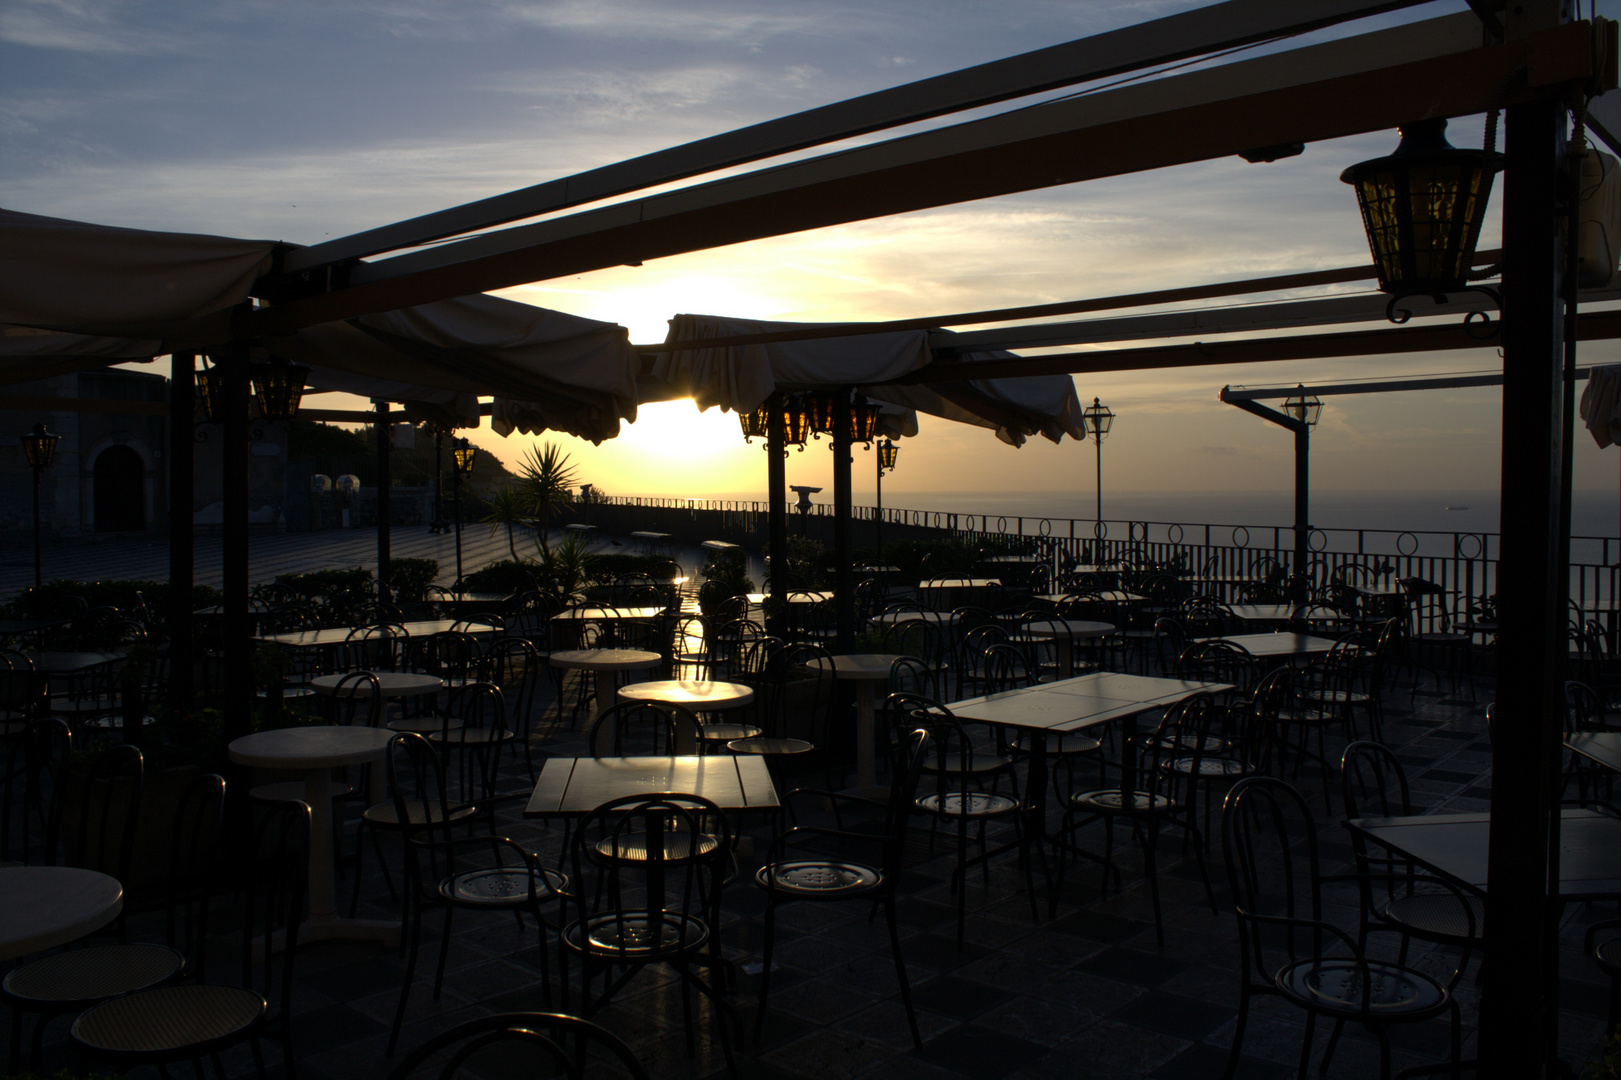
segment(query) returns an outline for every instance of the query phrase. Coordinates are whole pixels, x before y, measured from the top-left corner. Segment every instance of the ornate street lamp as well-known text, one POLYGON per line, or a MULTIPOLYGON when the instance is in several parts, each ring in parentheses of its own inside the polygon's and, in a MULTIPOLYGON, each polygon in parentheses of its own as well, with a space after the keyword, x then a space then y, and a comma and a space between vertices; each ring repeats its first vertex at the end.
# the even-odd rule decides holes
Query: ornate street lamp
POLYGON ((251 364, 249 370, 250 380, 262 417, 267 420, 291 420, 297 412, 310 368, 293 364, 281 357, 273 357, 270 361, 251 364))
POLYGON ((877 444, 875 495, 876 499, 875 534, 874 550, 878 561, 882 562, 881 532, 883 519, 882 502, 882 477, 886 471, 891 471, 895 468, 898 455, 898 448, 892 440, 886 437, 877 444))
POLYGON ((462 590, 463 568, 461 519, 460 508, 460 489, 462 476, 471 474, 477 451, 464 436, 456 441, 452 451, 453 477, 453 507, 455 539, 456 567, 457 571, 455 589, 458 593, 462 590))
POLYGON ((856 443, 870 444, 875 437, 881 414, 881 407, 877 404, 869 401, 863 396, 858 395, 851 406, 850 441, 852 445, 856 443))
MULTIPOLYGON (((1083 418, 1095 441, 1097 460, 1097 506, 1094 533, 1095 539, 1101 542, 1104 533, 1101 514, 1101 443, 1111 429, 1115 415, 1107 406, 1102 406, 1098 398, 1094 397, 1093 405, 1083 410, 1083 418)), ((1101 554, 1096 558, 1101 562, 1101 554)))
POLYGON ((1355 189, 1381 290, 1392 295, 1386 313, 1392 322, 1406 322, 1412 313, 1395 307, 1405 297, 1427 294, 1440 304, 1448 292, 1481 291, 1502 305, 1498 291, 1468 281, 1495 174, 1503 168, 1504 156, 1490 149, 1471 150, 1452 147, 1445 138, 1446 120, 1436 119, 1401 125, 1399 147, 1389 156, 1362 162, 1345 169, 1340 178, 1355 189))
POLYGON ((817 390, 806 392, 803 396, 806 403, 806 410, 811 416, 811 430, 814 435, 827 434, 831 436, 835 433, 837 424, 837 413, 839 405, 848 400, 848 390, 817 390))
POLYGON ((751 444, 753 438, 758 437, 764 439, 769 439, 769 426, 770 410, 768 406, 763 404, 758 408, 750 412, 739 412, 738 416, 745 442, 751 444))
POLYGON ((20 437, 33 477, 33 516, 35 583, 36 589, 42 585, 40 492, 41 473, 51 465, 60 436, 48 431, 45 423, 33 425, 31 432, 20 437))
POLYGON ((790 394, 784 398, 784 416, 785 422, 784 445, 797 445, 800 452, 804 451, 807 442, 811 435, 814 416, 813 407, 803 394, 790 394))
POLYGON ((1301 384, 1297 384, 1297 393, 1285 401, 1283 408, 1287 414, 1308 427, 1315 427, 1319 421, 1323 406, 1322 401, 1314 395, 1308 395, 1301 384))

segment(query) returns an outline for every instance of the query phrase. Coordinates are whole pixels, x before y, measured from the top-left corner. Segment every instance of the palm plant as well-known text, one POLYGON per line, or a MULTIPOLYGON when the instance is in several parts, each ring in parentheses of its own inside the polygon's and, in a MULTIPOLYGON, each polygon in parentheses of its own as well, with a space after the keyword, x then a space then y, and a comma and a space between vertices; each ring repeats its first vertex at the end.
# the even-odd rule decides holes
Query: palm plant
POLYGON ((520 465, 519 489, 522 502, 536 525, 539 545, 543 554, 549 553, 548 531, 552 518, 572 503, 577 472, 569 463, 569 457, 557 444, 547 443, 538 448, 532 446, 520 465))
POLYGON ((583 589, 596 557, 589 549, 588 544, 573 534, 564 537, 556 546, 548 547, 538 538, 539 556, 537 569, 541 580, 565 597, 577 594, 583 589))
POLYGON ((520 561, 515 542, 515 528, 529 523, 529 508, 524 493, 509 485, 497 489, 488 500, 489 513, 483 520, 489 526, 491 536, 496 535, 501 528, 505 527, 514 563, 520 561))

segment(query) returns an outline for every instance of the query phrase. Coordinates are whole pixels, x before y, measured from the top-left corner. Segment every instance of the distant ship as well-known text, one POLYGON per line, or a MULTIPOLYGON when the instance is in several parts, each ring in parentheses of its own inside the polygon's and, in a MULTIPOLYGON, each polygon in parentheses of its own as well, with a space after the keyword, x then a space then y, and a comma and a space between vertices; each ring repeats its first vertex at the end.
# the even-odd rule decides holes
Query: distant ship
POLYGON ((1444 507, 1445 510, 1450 511, 1465 511, 1470 508, 1466 506, 1457 506, 1449 505, 1444 507))

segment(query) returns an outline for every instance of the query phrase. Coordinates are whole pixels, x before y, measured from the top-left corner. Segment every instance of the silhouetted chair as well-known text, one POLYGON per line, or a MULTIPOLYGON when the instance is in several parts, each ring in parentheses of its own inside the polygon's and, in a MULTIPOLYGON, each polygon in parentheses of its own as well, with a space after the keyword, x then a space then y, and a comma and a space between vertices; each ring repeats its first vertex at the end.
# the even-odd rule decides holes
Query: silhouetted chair
POLYGON ((1275 995, 1307 1012, 1300 1064, 1302 1076, 1310 1063, 1316 1021, 1321 1015, 1336 1024, 1324 1055, 1325 1072, 1345 1022, 1360 1022, 1379 1040, 1381 1077, 1389 1079, 1391 1066, 1390 1025, 1421 1022, 1446 1014, 1451 1020, 1451 1060, 1456 1068, 1461 1059, 1461 1021, 1458 1005, 1441 982, 1415 969, 1367 957, 1355 939, 1338 927, 1325 922, 1316 826, 1304 799, 1288 783, 1271 777, 1251 777, 1238 783, 1225 800, 1222 825, 1223 852, 1239 930, 1241 1000, 1225 1077, 1232 1078, 1239 1061, 1253 997, 1275 995))
POLYGON ((295 1080, 297 1060, 291 1034, 293 969, 299 925, 307 889, 310 810, 302 801, 276 804, 261 824, 246 864, 249 879, 244 894, 239 984, 209 983, 163 985, 114 998, 81 1013, 70 1033, 74 1050, 88 1060, 108 1062, 121 1071, 135 1066, 212 1058, 217 1075, 226 1075, 218 1054, 244 1041, 250 1044, 260 1080, 267 1078, 259 1042, 272 1034, 282 1043, 286 1077, 295 1080))

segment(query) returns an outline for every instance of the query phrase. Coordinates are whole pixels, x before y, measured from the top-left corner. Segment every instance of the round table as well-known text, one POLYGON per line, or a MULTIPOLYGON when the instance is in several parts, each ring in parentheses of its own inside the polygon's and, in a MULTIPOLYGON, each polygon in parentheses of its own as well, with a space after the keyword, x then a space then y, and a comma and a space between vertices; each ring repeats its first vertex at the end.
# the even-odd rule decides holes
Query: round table
POLYGON ((346 765, 382 762, 394 732, 380 728, 323 725, 278 729, 256 733, 233 740, 227 748, 230 760, 250 767, 301 772, 311 816, 308 917, 298 933, 301 941, 343 937, 393 941, 398 928, 393 922, 339 918, 336 914, 332 814, 332 769, 346 765))
MULTIPOLYGON (((873 691, 874 683, 887 683, 892 664, 899 657, 895 654, 844 654, 830 657, 835 679, 856 681, 858 789, 876 788, 873 691)), ((822 668, 825 663, 821 660, 814 660, 809 666, 822 668)))
MULTIPOLYGON (((444 681, 436 676, 421 673, 384 671, 371 673, 376 680, 380 696, 386 699, 434 695, 444 687, 444 681)), ((329 696, 335 693, 341 680, 355 672, 317 676, 308 680, 308 685, 318 693, 329 696)), ((346 688, 346 692, 358 697, 371 697, 371 682, 357 679, 346 688)))
POLYGON ((955 626, 960 620, 961 616, 955 611, 914 610, 914 611, 889 612, 870 617, 869 623, 881 626, 907 622, 919 621, 939 626, 955 626))
POLYGON ((0 921, 0 960, 10 959, 75 941, 110 923, 122 911, 123 891, 119 881, 108 875, 87 869, 51 866, 0 867, 0 910, 6 914, 0 921))
MULTIPOLYGON (((750 686, 730 682, 703 680, 656 680, 631 684, 618 690, 618 699, 623 702, 628 701, 678 705, 698 714, 747 706, 753 702, 755 694, 750 686)), ((729 723, 705 723, 699 734, 711 744, 756 736, 761 729, 752 725, 729 723)))
POLYGON ((1114 632, 1116 628, 1114 624, 1099 621, 1052 618, 1033 619, 1022 627, 1021 636, 1037 639, 1056 638, 1059 675, 1064 678, 1070 677, 1073 671, 1072 640, 1103 637, 1114 632))
POLYGON ((597 710, 599 716, 611 706, 615 699, 615 675, 620 672, 651 669, 658 666, 664 661, 660 653, 633 649, 583 649, 557 651, 550 654, 549 661, 552 666, 595 673, 597 710))

